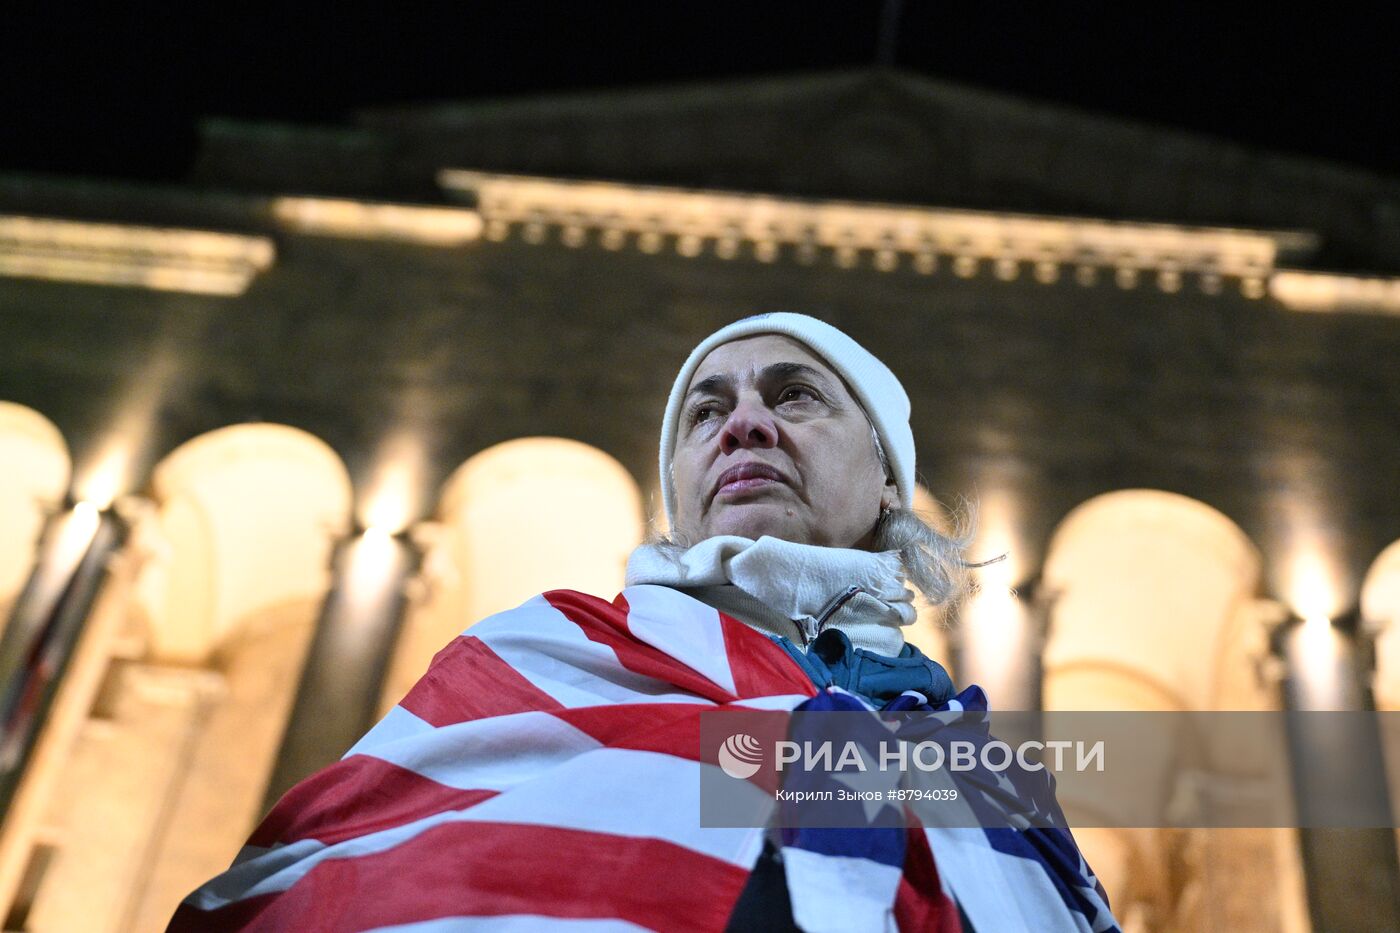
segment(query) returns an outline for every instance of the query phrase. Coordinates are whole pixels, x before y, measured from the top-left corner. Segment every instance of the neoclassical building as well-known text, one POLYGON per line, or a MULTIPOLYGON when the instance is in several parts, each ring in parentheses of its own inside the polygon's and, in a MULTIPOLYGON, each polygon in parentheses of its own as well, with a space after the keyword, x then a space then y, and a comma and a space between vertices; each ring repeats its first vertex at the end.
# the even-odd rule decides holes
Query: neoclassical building
MULTIPOLYGON (((759 310, 799 310, 837 323, 890 364, 912 396, 921 508, 941 521, 977 507, 976 559, 1005 553, 957 608, 924 606, 913 639, 1004 710, 1400 710, 1400 225, 1400 180, 877 71, 378 111, 334 127, 209 122, 192 174, 170 186, 32 176, 0 176, 0 673, 5 705, 0 750, 0 907, 6 930, 123 932, 161 929, 181 895, 225 867, 265 809, 293 782, 337 758, 409 688, 438 649, 479 619, 560 586, 613 596, 629 550, 660 524, 655 444, 669 383, 692 345, 723 323, 759 310)), ((1393 830, 1088 828, 1078 836, 1130 931, 1397 929, 1400 876, 1393 830)), ((1094 800, 1063 800, 1071 817, 1093 813, 1094 800)))

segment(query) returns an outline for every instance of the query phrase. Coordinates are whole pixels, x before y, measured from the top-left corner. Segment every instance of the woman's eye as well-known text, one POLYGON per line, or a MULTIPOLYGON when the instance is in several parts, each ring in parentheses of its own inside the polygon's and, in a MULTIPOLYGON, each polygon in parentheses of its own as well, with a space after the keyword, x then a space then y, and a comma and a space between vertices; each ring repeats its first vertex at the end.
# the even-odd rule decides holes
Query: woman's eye
MULTIPOLYGON (((783 390, 778 399, 779 404, 790 401, 818 400, 819 398, 815 391, 804 386, 794 385, 783 390)), ((717 405, 710 403, 698 403, 690 409, 688 415, 690 424, 697 425, 710 420, 709 415, 719 410, 717 405)))

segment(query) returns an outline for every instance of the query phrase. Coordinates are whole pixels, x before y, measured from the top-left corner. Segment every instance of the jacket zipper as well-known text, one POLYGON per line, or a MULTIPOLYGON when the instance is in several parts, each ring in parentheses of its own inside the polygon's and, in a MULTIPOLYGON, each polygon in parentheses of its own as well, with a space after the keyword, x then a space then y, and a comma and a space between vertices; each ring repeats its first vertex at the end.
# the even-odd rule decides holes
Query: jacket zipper
POLYGON ((851 585, 835 596, 819 614, 816 619, 807 618, 803 620, 804 649, 810 646, 820 633, 825 624, 836 610, 863 588, 858 585, 851 585))

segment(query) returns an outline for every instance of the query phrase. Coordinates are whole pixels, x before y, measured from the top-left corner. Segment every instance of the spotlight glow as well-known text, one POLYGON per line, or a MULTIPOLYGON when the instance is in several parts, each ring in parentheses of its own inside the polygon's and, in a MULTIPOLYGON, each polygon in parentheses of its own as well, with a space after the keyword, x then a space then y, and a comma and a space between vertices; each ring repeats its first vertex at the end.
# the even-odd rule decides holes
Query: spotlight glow
POLYGON ((1340 613, 1344 606, 1342 591, 1334 563, 1317 542, 1305 541, 1298 546, 1288 564, 1288 571, 1285 583, 1287 590, 1286 599, 1297 616, 1306 620, 1321 619, 1325 622, 1340 613))
POLYGON ((80 469, 74 483, 75 493, 81 500, 93 504, 99 510, 107 508, 119 494, 127 490, 132 458, 131 445, 115 440, 110 442, 90 467, 80 469))
POLYGON ((387 439, 379 451, 372 474, 358 511, 361 525, 367 528, 380 528, 392 534, 403 530, 420 515, 423 495, 423 481, 427 468, 424 446, 417 437, 407 433, 398 433, 387 439))

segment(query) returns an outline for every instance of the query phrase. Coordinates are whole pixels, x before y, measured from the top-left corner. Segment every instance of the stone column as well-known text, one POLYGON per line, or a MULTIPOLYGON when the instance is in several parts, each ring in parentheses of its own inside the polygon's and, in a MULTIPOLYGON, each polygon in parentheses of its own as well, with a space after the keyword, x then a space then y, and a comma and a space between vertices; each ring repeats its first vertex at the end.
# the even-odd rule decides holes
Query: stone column
MULTIPOLYGON (((1339 809, 1359 808, 1367 813, 1388 814, 1390 810, 1379 729, 1371 716, 1290 715, 1289 739, 1293 778, 1300 825, 1316 822, 1325 827, 1299 829, 1310 914, 1317 929, 1332 931, 1400 931, 1400 863, 1397 859, 1395 835, 1391 828, 1336 828, 1324 826, 1339 809)), ((1314 711, 1359 712, 1375 709, 1365 685, 1369 675, 1365 646, 1359 642, 1355 625, 1319 617, 1287 624, 1275 635, 1287 667, 1282 690, 1289 713, 1314 711)))
POLYGON ((0 643, 0 812, 6 810, 24 771, 25 764, 101 584, 109 557, 119 548, 127 531, 115 515, 89 502, 80 502, 52 519, 44 533, 30 578, 14 605, 0 643))
POLYGON ((405 539, 371 527, 367 532, 339 543, 333 556, 333 581, 321 611, 274 770, 264 798, 264 811, 269 810, 289 788, 315 771, 338 760, 377 721, 380 692, 403 615, 406 582, 417 567, 417 555, 405 539))

